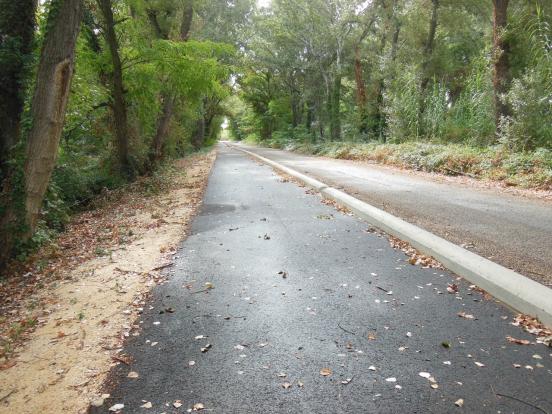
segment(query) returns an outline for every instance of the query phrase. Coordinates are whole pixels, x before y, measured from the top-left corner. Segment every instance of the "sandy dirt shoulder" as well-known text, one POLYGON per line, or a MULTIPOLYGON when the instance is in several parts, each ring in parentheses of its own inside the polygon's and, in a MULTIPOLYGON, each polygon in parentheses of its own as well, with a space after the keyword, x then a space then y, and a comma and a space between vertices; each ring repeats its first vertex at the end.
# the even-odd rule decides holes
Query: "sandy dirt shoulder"
POLYGON ((107 202, 102 208, 76 217, 58 243, 61 254, 72 256, 57 260, 58 264, 45 267, 58 276, 49 280, 42 270, 41 288, 18 303, 10 304, 8 315, 17 315, 20 321, 33 315, 35 327, 0 363, 0 413, 85 413, 90 404, 100 404, 105 396, 100 391, 105 377, 113 365, 128 362, 122 351, 122 345, 126 337, 139 334, 139 325, 134 324, 146 303, 146 299, 153 286, 163 282, 163 271, 169 266, 177 245, 186 235, 187 227, 200 205, 208 176, 216 155, 214 151, 207 154, 195 155, 177 162, 171 176, 171 183, 159 193, 146 198, 134 195, 107 202), (108 242, 101 243, 103 232, 108 242))

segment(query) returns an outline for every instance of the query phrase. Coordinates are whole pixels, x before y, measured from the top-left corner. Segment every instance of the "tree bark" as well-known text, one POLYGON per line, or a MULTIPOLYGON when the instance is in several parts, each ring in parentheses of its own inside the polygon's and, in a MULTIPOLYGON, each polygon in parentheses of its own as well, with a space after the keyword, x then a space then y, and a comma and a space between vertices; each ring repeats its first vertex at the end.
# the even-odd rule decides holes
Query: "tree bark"
POLYGON ((356 89, 356 97, 360 120, 359 125, 359 132, 364 133, 368 132, 368 124, 367 101, 366 85, 364 80, 364 76, 361 58, 361 53, 360 48, 363 41, 369 34, 376 19, 376 12, 374 14, 364 29, 354 46, 354 66, 356 89))
POLYGON ((206 126, 205 122, 205 118, 203 116, 199 116, 201 117, 196 121, 195 131, 192 137, 192 143, 193 147, 197 150, 200 149, 203 144, 205 137, 206 126))
POLYGON ((168 133, 173 112, 175 101, 174 97, 168 94, 163 94, 162 97, 163 101, 162 106, 162 111, 157 123, 156 133, 153 139, 150 150, 150 163, 154 166, 158 164, 163 158, 163 148, 165 141, 165 139, 168 133))
POLYGON ((436 31, 438 23, 438 14, 439 0, 432 0, 432 13, 430 22, 428 35, 424 49, 423 56, 422 70, 421 93, 425 92, 430 79, 428 71, 429 66, 434 47, 436 31))
POLYGON ((439 0, 432 0, 432 14, 431 16, 428 34, 423 53, 423 58, 421 71, 422 75, 420 86, 420 90, 418 114, 418 126, 419 130, 423 131, 423 115, 425 111, 426 98, 425 95, 430 79, 429 67, 434 47, 436 31, 438 23, 438 16, 439 0))
POLYGON ((511 81, 509 56, 510 52, 510 46, 503 36, 508 22, 507 13, 509 0, 493 0, 493 54, 494 60, 493 77, 494 93, 495 115, 495 120, 497 131, 499 131, 501 118, 510 115, 510 109, 508 105, 504 100, 504 95, 508 91, 511 81))
POLYGON ((111 0, 97 0, 104 20, 104 36, 109 48, 113 68, 111 75, 111 107, 114 119, 114 125, 117 147, 117 151, 119 167, 121 174, 126 177, 132 176, 133 172, 131 168, 129 156, 129 134, 127 108, 124 95, 124 91, 122 65, 119 53, 119 44, 116 32, 111 0))
POLYGON ((338 73, 335 75, 333 87, 331 93, 332 97, 331 101, 330 122, 330 132, 332 140, 341 140, 341 115, 340 110, 341 88, 341 75, 342 74, 338 73))
MULTIPOLYGON (((161 114, 158 120, 157 125, 156 133, 152 141, 150 152, 150 168, 154 168, 163 158, 163 147, 169 132, 170 123, 176 101, 176 97, 167 92, 162 94, 162 107, 161 114)), ((193 4, 192 0, 186 0, 185 2, 182 20, 180 30, 180 40, 185 42, 189 39, 192 21, 193 21, 193 4)), ((150 16, 150 21, 153 25, 154 29, 160 38, 168 38, 168 35, 165 36, 160 29, 155 14, 153 20, 150 16)))
POLYGON ((355 58, 354 67, 355 71, 356 93, 357 103, 359 114, 360 119, 359 128, 359 132, 363 133, 367 133, 368 126, 367 105, 367 101, 366 88, 365 83, 363 77, 363 70, 361 60, 360 49, 360 45, 356 45, 355 50, 355 58))
POLYGON ((7 174, 5 163, 8 159, 8 152, 20 139, 20 125, 24 102, 24 82, 28 74, 28 62, 31 57, 36 21, 37 0, 0 0, 0 54, 2 58, 0 62, 0 184, 7 174))
POLYGON ((35 229, 44 197, 56 160, 74 68, 75 45, 80 28, 83 12, 83 0, 61 0, 55 4, 55 20, 46 33, 39 63, 35 91, 31 106, 32 127, 27 140, 26 161, 24 168, 25 180, 25 202, 27 231, 22 239, 27 240, 35 229))

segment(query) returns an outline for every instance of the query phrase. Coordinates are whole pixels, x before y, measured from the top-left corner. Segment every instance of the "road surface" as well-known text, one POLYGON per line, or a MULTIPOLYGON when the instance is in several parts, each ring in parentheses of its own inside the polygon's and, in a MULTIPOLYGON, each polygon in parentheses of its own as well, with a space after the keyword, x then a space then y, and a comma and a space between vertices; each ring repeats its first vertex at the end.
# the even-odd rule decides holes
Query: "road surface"
POLYGON ((111 395, 102 408, 90 412, 105 412, 116 404, 125 404, 122 413, 182 413, 195 407, 209 413, 476 413, 552 413, 552 351, 542 345, 514 345, 505 338, 535 339, 510 323, 513 314, 502 305, 485 299, 446 271, 409 265, 403 252, 391 249, 386 238, 368 230, 369 226, 358 218, 340 213, 294 183, 282 181, 270 168, 256 163, 238 151, 221 146, 207 189, 202 210, 193 223, 190 236, 180 247, 167 282, 156 287, 139 320, 140 335, 130 337, 123 353, 133 358, 129 365, 120 364, 111 372, 108 391, 111 395), (448 283, 460 286, 457 294, 446 293, 448 283))
POLYGON ((307 174, 373 205, 459 245, 467 246, 472 251, 548 286, 552 286, 552 202, 525 198, 492 190, 477 188, 410 173, 393 168, 358 162, 300 155, 292 152, 241 145, 242 147, 301 172, 307 174))

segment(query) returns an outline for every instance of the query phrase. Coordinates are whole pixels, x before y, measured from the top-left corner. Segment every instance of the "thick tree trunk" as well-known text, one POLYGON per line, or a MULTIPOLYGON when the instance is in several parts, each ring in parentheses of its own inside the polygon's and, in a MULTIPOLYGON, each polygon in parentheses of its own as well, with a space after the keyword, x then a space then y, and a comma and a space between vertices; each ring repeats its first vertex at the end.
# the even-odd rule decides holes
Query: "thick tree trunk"
POLYGON ((192 137, 192 144, 196 150, 199 150, 202 146, 205 139, 205 134, 206 128, 205 119, 202 115, 196 122, 195 130, 194 133, 192 137))
POLYGON ((124 93, 122 65, 119 53, 119 44, 116 32, 111 0, 98 0, 98 4, 102 14, 104 22, 104 36, 109 48, 113 69, 111 76, 111 107, 113 114, 119 167, 121 174, 127 177, 131 176, 133 173, 130 163, 129 154, 129 134, 127 110, 124 93))
MULTIPOLYGON (((156 133, 152 141, 150 152, 150 168, 154 168, 163 158, 163 150, 165 142, 169 132, 170 123, 176 101, 176 97, 169 93, 162 93, 162 107, 161 114, 158 120, 157 125, 156 133)), ((193 16, 193 0, 186 0, 185 2, 182 20, 180 30, 180 40, 186 42, 189 38, 193 16)), ((164 39, 168 38, 168 34, 162 33, 155 14, 151 16, 149 11, 150 21, 158 37, 164 39)))
POLYGON ((28 61, 32 52, 32 44, 35 33, 37 0, 0 0, 0 57, 0 107, 0 184, 7 174, 5 167, 9 150, 19 141, 21 116, 24 103, 24 81, 28 74, 28 61))
POLYGON ((184 5, 184 9, 180 33, 180 40, 185 42, 189 40, 190 33, 193 20, 193 15, 194 11, 193 6, 193 0, 186 0, 184 5))
POLYGON ((162 112, 158 120, 156 132, 151 145, 150 154, 150 161, 153 167, 163 159, 163 148, 169 129, 174 107, 175 99, 166 93, 163 97, 162 112))
POLYGON ((74 67, 75 46, 81 23, 83 11, 83 0, 59 0, 54 22, 46 33, 37 74, 36 87, 31 106, 32 127, 27 140, 26 161, 24 169, 26 198, 25 202, 27 231, 23 239, 28 239, 32 234, 36 226, 43 200, 57 157, 59 142, 62 131, 66 109, 74 67))
POLYGON ((504 100, 504 96, 508 91, 510 84, 510 64, 509 60, 510 46, 503 36, 508 21, 507 16, 507 12, 509 0, 493 0, 493 52, 494 62, 493 79, 494 91, 495 119, 497 130, 499 130, 501 118, 510 115, 510 108, 504 100))

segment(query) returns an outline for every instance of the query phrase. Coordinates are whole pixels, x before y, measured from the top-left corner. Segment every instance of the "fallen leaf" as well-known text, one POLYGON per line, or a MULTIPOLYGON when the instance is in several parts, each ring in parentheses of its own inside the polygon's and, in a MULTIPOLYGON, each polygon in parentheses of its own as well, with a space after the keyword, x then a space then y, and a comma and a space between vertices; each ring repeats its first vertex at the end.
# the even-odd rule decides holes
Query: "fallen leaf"
POLYGON ((134 379, 139 377, 139 374, 137 372, 133 371, 129 372, 127 376, 128 378, 132 378, 134 379))
POLYGON ((205 408, 204 404, 200 403, 197 403, 193 405, 193 410, 195 411, 199 411, 204 409, 205 408))
POLYGON ((322 368, 320 371, 320 375, 325 376, 330 376, 332 373, 331 369, 327 368, 322 368))
POLYGON ((427 372, 419 372, 419 376, 420 376, 427 379, 431 377, 431 374, 427 372))
POLYGON ((459 400, 458 398, 457 402, 456 400, 454 404, 458 407, 463 407, 464 403, 464 400, 460 398, 459 400))
POLYGON ((472 320, 475 319, 473 315, 469 314, 466 313, 462 311, 457 314, 458 316, 463 318, 466 319, 472 320))
POLYGON ((431 386, 430 387, 433 389, 438 389, 438 385, 437 383, 433 383, 429 385, 431 386))
POLYGON ((109 411, 115 412, 121 410, 125 407, 125 405, 121 403, 117 403, 119 404, 115 404, 109 408, 109 411))
POLYGON ((147 402, 145 403, 139 407, 143 408, 152 408, 152 404, 151 402, 147 402))
POLYGON ((447 286, 447 292, 453 294, 458 292, 458 285, 455 284, 451 284, 447 286))
POLYGON ((531 342, 529 340, 523 339, 518 339, 514 338, 511 336, 506 336, 506 338, 509 342, 521 345, 529 345, 531 342))
POLYGON ((180 408, 182 405, 181 400, 178 400, 174 402, 173 405, 176 408, 180 408))

